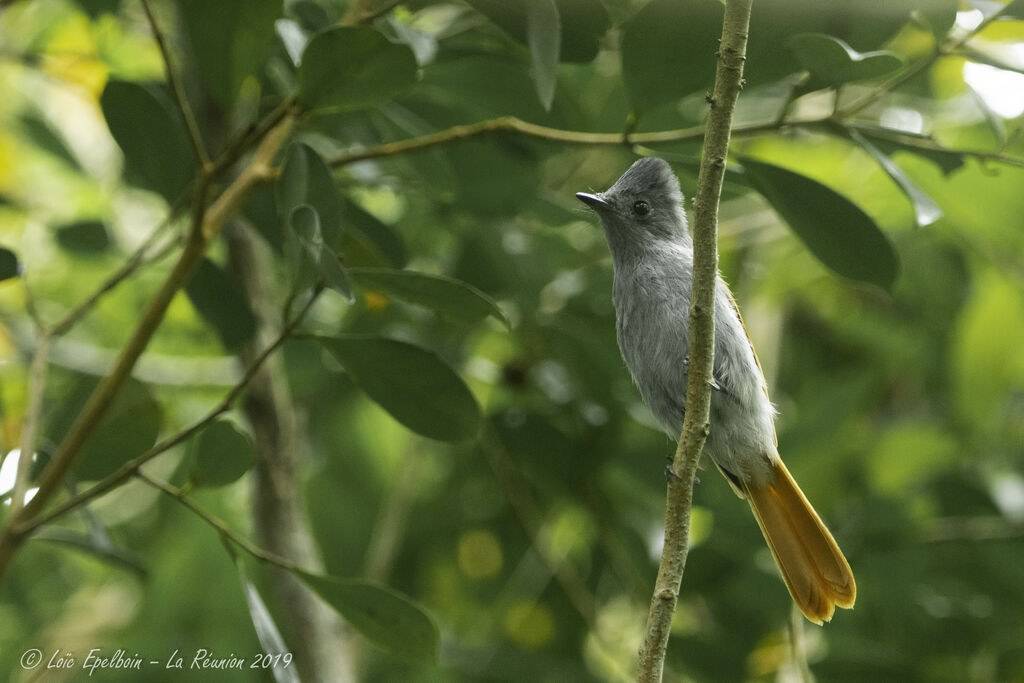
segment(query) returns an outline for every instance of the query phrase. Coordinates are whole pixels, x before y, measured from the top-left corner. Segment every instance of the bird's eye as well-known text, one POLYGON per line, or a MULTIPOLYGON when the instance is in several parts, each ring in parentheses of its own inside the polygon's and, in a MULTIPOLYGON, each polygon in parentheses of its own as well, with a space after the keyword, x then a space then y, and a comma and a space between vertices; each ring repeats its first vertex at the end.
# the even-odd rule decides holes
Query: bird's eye
POLYGON ((632 208, 634 213, 639 216, 643 216, 647 215, 650 211, 650 206, 646 201, 640 200, 634 203, 632 208))

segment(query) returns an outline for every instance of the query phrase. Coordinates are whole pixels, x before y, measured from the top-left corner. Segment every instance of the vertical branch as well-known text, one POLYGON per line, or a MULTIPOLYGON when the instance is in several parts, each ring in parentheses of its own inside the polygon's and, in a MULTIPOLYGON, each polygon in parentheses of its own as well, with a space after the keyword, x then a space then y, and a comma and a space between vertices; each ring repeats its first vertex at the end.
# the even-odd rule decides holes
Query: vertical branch
POLYGON ((692 490, 697 464, 708 433, 714 356, 714 307, 717 270, 717 225, 719 201, 726 165, 733 110, 743 83, 742 77, 752 0, 726 0, 714 92, 709 99, 710 111, 694 206, 694 264, 690 322, 690 347, 685 420, 673 462, 674 475, 668 481, 665 541, 638 666, 637 680, 644 683, 661 682, 671 625, 687 557, 692 490))
MULTIPOLYGON (((242 406, 255 435, 256 462, 253 474, 255 494, 252 506, 256 535, 261 546, 307 571, 320 572, 322 565, 304 508, 299 471, 302 437, 282 357, 278 355, 268 359, 253 377, 242 406)), ((274 566, 272 572, 276 601, 281 611, 304 681, 344 681, 353 679, 343 637, 344 628, 339 618, 291 573, 274 566)), ((258 321, 256 338, 241 354, 244 363, 251 366, 258 351, 273 339, 277 326, 277 307, 272 297, 267 256, 249 233, 235 224, 226 231, 231 265, 241 282, 258 321)))
POLYGON ((28 381, 28 401, 20 438, 18 463, 11 501, 11 517, 18 515, 23 507, 28 485, 42 405, 42 397, 44 392, 50 340, 50 334, 41 329, 31 364, 28 381))

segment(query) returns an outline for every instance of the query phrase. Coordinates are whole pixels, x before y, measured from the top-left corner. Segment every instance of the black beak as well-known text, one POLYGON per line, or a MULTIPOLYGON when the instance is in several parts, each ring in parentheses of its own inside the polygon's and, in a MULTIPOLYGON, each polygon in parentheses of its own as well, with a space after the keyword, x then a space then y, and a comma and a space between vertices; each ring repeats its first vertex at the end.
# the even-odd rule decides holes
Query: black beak
POLYGON ((574 196, 578 199, 589 206, 593 209, 598 211, 609 208, 610 204, 599 194, 592 194, 579 192, 574 196))

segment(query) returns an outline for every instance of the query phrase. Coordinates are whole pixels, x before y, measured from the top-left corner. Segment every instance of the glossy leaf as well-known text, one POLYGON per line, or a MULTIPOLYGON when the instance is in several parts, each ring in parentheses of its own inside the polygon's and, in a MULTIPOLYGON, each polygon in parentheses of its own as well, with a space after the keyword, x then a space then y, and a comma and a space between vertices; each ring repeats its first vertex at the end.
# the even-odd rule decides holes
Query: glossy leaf
MULTIPOLYGON (((307 205, 301 205, 293 210, 290 219, 291 228, 298 240, 303 254, 297 261, 293 261, 294 267, 302 269, 312 267, 328 287, 343 295, 349 302, 353 301, 351 286, 334 250, 327 246, 323 240, 319 217, 314 208, 307 205)), ((296 273, 302 283, 307 282, 308 278, 301 270, 296 273)))
MULTIPOLYGON (((162 410, 148 388, 140 382, 130 380, 121 390, 114 402, 83 447, 75 461, 73 471, 78 478, 84 480, 98 480, 114 472, 124 463, 143 452, 155 443, 162 424, 162 410)), ((78 394, 80 401, 74 401, 68 406, 70 415, 77 415, 79 406, 83 406, 88 392, 84 391, 78 394)), ((90 389, 96 385, 96 378, 90 378, 81 388, 90 389)))
POLYGON ((317 266, 318 250, 310 249, 300 236, 299 232, 319 234, 320 229, 319 218, 314 209, 308 205, 300 205, 292 210, 288 220, 288 225, 283 242, 283 251, 290 275, 292 291, 299 292, 311 287, 318 281, 318 271, 317 266))
POLYGON ((421 664, 433 664, 437 660, 440 638, 439 629, 426 611, 407 597, 387 587, 362 580, 352 579, 340 579, 298 571, 292 572, 342 616, 349 625, 377 646, 391 653, 421 664))
POLYGON ((892 73, 901 67, 904 62, 891 52, 879 51, 860 53, 841 40, 828 35, 817 33, 804 33, 792 37, 787 43, 800 65, 810 74, 809 89, 817 89, 825 87, 837 87, 849 82, 853 82, 876 79, 892 73))
POLYGON ((109 80, 101 96, 100 103, 109 129, 124 154, 126 171, 129 179, 140 186, 158 193, 169 202, 175 202, 193 176, 194 166, 190 145, 182 121, 163 91, 157 86, 146 86, 128 81, 109 80))
POLYGON ((274 46, 274 23, 282 14, 282 3, 278 0, 178 0, 183 23, 191 45, 191 56, 195 61, 198 73, 210 92, 222 107, 229 108, 237 97, 243 81, 248 77, 258 77, 274 46))
POLYGON ((479 429, 480 409, 475 398, 461 378, 435 353, 406 342, 372 335, 351 334, 342 336, 316 338, 344 368, 362 390, 403 425, 421 435, 441 441, 458 441, 473 438, 479 429))
POLYGON ((287 646, 271 614, 256 587, 249 578, 241 559, 232 551, 253 626, 260 644, 262 652, 268 655, 288 655, 287 664, 284 660, 269 668, 276 683, 299 683, 296 664, 291 658, 290 650, 287 646))
POLYGON ((242 477, 252 468, 254 461, 253 445, 249 436, 229 420, 216 420, 205 427, 189 441, 188 456, 191 462, 190 481, 197 486, 219 487, 232 483, 242 477))
POLYGON ((333 249, 337 249, 341 238, 341 195, 330 170, 320 155, 310 147, 302 143, 295 143, 289 149, 283 162, 281 173, 277 181, 277 200, 278 212, 283 221, 287 221, 297 206, 308 205, 316 212, 323 241, 333 249))
POLYGON ((826 266, 846 277, 890 289, 898 272, 898 259, 893 246, 871 218, 850 200, 815 180, 780 167, 744 158, 742 162, 745 175, 755 189, 762 194, 813 254, 826 266))
POLYGON ((314 109, 328 109, 338 111, 356 110, 376 106, 391 99, 412 87, 416 80, 417 67, 413 53, 407 46, 392 43, 374 29, 367 27, 336 27, 315 35, 306 46, 298 72, 299 97, 306 105, 314 109))
POLYGON ((209 259, 203 257, 185 288, 186 294, 198 313, 215 330, 225 349, 234 352, 239 350, 254 336, 256 329, 256 319, 240 286, 234 277, 209 259))
POLYGON ((370 251, 378 262, 393 267, 403 267, 407 261, 404 245, 401 238, 392 227, 386 224, 354 202, 344 197, 342 197, 342 211, 345 223, 346 234, 359 242, 370 251))
POLYGON ((560 20, 558 9, 554 0, 526 0, 527 30, 527 40, 530 52, 532 73, 540 101, 545 110, 550 110, 554 98, 561 45, 560 20))
POLYGON ((850 129, 849 133, 853 140, 857 143, 874 158, 892 180, 897 183, 910 200, 913 206, 916 224, 920 227, 930 225, 942 217, 943 213, 941 209, 930 196, 929 196, 908 177, 905 172, 880 150, 854 129, 850 129))
POLYGON ((249 579, 244 570, 240 559, 236 557, 247 605, 253 625, 261 646, 262 652, 268 655, 281 655, 288 658, 280 660, 283 663, 275 663, 270 669, 276 683, 300 683, 296 664, 292 659, 292 655, 285 643, 270 613, 262 599, 256 587, 249 579))
POLYGON ((946 176, 963 167, 965 162, 964 155, 958 152, 945 150, 930 136, 867 126, 858 126, 857 130, 861 135, 870 139, 872 143, 885 153, 890 154, 896 151, 904 151, 927 159, 936 165, 946 176))
POLYGON ((958 0, 930 0, 922 5, 917 11, 927 24, 936 38, 943 39, 955 23, 959 4, 958 0))
POLYGON ((17 255, 9 249, 0 246, 0 281, 20 276, 20 268, 17 255))
POLYGON ((56 239, 61 246, 70 251, 81 253, 93 253, 105 251, 111 245, 111 238, 106 226, 102 221, 81 221, 56 228, 56 239))
POLYGON ((623 28, 621 51, 623 79, 634 109, 640 113, 694 92, 709 88, 713 82, 716 65, 717 42, 721 34, 723 7, 717 0, 696 0, 684 3, 677 0, 651 0, 623 28), (688 58, 685 68, 665 69, 666 65, 677 62, 681 45, 687 45, 688 58))
POLYGON ((462 321, 475 322, 489 315, 494 317, 510 328, 510 322, 493 299, 475 287, 453 278, 410 271, 381 268, 353 268, 348 270, 355 281, 364 289, 377 290, 394 297, 421 306, 462 321))
MULTIPOLYGON (((559 27, 559 60, 566 62, 589 62, 597 56, 602 36, 606 33, 611 24, 607 10, 599 0, 554 0, 554 5, 560 18, 559 27)), ((467 0, 468 4, 492 21, 517 41, 525 45, 529 44, 528 32, 530 8, 523 2, 510 2, 506 0, 467 0)))

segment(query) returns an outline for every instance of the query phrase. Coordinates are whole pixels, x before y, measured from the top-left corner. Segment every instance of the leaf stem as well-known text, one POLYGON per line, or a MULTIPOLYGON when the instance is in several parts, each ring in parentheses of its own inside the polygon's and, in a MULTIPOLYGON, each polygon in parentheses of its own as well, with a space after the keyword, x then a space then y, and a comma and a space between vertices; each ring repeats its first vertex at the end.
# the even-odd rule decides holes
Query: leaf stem
POLYGON ((709 101, 711 107, 694 204, 694 264, 690 319, 690 344, 685 419, 673 461, 674 476, 668 477, 665 540, 638 665, 637 678, 638 683, 655 683, 662 680, 670 629, 688 553, 690 512, 694 479, 701 452, 708 433, 714 353, 714 309, 717 268, 717 228, 719 203, 727 159, 733 111, 741 89, 752 0, 726 0, 714 91, 709 101))

